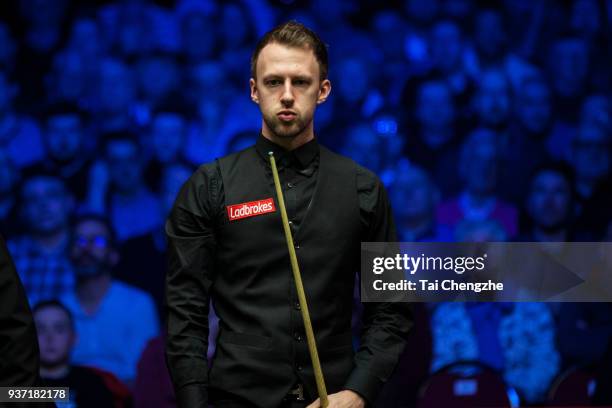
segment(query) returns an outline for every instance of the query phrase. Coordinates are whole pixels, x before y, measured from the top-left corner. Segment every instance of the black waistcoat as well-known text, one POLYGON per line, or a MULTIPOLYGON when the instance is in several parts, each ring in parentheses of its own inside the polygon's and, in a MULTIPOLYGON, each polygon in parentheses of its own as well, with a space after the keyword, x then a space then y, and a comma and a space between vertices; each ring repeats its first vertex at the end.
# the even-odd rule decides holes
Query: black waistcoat
MULTIPOLYGON (((273 198, 276 211, 222 223, 217 229, 217 245, 215 273, 211 293, 216 311, 220 319, 220 332, 209 378, 210 386, 235 393, 262 407, 275 407, 297 381, 303 382, 311 398, 317 398, 311 361, 309 355, 277 199, 269 165, 253 147, 218 160, 225 192, 225 206, 273 198)), ((321 146, 316 186, 308 211, 293 236, 328 393, 339 391, 353 367, 353 354, 351 338, 351 316, 354 279, 359 263, 361 229, 356 181, 356 165, 350 160, 335 154, 321 146)))

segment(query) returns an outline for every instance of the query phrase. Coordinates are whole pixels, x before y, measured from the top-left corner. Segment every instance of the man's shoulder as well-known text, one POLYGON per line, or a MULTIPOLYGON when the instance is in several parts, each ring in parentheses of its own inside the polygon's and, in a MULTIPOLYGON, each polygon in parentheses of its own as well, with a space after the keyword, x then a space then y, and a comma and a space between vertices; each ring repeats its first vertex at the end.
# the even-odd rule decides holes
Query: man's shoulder
POLYGON ((153 303, 151 295, 145 291, 115 278, 112 282, 112 290, 111 295, 114 299, 121 300, 126 300, 131 306, 138 305, 145 303, 153 303))

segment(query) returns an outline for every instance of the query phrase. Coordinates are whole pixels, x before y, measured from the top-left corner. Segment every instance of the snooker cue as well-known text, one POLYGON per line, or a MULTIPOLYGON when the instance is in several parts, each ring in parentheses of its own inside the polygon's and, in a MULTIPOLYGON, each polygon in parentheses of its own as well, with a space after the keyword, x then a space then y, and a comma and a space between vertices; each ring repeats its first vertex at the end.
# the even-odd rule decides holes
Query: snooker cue
POLYGON ((291 265, 296 286, 302 316, 304 324, 307 343, 313 366, 316 384, 320 400, 321 407, 326 408, 328 404, 327 392, 321 367, 312 326, 309 313, 304 289, 302 281, 289 223, 279 177, 273 152, 269 151, 269 157, 277 196, 285 235, 290 257, 291 265))

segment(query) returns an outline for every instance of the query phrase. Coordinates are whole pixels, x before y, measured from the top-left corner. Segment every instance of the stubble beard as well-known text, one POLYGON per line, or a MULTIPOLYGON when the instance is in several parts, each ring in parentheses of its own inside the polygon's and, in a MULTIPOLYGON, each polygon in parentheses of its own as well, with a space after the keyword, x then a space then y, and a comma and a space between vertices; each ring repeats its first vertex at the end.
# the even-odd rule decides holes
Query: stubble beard
POLYGON ((263 118, 267 127, 272 133, 274 137, 281 139, 294 139, 305 131, 309 123, 304 120, 301 116, 297 115, 293 121, 287 123, 282 121, 277 117, 273 115, 264 115, 263 118))

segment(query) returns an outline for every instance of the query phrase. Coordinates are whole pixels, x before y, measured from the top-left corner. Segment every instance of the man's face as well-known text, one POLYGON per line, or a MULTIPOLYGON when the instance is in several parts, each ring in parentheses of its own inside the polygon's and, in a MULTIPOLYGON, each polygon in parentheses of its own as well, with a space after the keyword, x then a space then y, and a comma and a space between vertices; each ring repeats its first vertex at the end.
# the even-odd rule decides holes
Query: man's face
POLYGON ((26 182, 22 189, 23 209, 30 231, 41 233, 54 233, 67 226, 68 217, 72 208, 72 201, 67 193, 63 184, 59 179, 48 177, 37 177, 26 182))
POLYGON ((553 49, 551 65, 553 81, 556 91, 564 97, 571 97, 581 92, 588 74, 589 62, 588 50, 586 43, 578 39, 569 39, 558 42, 553 49))
POLYGON ((82 131, 80 118, 75 114, 66 114, 62 115, 57 115, 50 118, 47 123, 47 146, 51 157, 59 161, 65 161, 74 159, 79 152, 83 136, 82 131))
POLYGON ((428 217, 432 216, 435 203, 434 192, 425 174, 420 170, 408 170, 407 174, 399 174, 390 194, 392 202, 396 215, 400 218, 411 218, 409 219, 428 217))
POLYGON ((361 165, 373 171, 377 172, 381 169, 383 162, 383 151, 377 134, 367 125, 359 125, 349 130, 348 136, 342 149, 343 154, 351 158, 361 165))
POLYGON ((453 123, 455 116, 455 111, 451 94, 447 86, 440 82, 427 82, 422 85, 418 92, 417 107, 417 117, 422 128, 429 130, 438 130, 436 129, 446 130, 453 123))
POLYGON ((308 48, 289 47, 274 43, 264 46, 259 55, 256 68, 257 79, 250 78, 251 98, 259 105, 263 118, 263 132, 271 134, 279 138, 294 138, 308 131, 312 131, 314 111, 317 103, 323 102, 327 97, 331 89, 331 84, 329 80, 319 81, 319 65, 312 50, 308 48))
POLYGON ((519 119, 526 130, 531 133, 541 133, 546 130, 551 116, 551 110, 550 91, 544 83, 536 82, 529 82, 521 87, 518 97, 517 106, 517 112, 519 119))
POLYGON ((497 150, 494 144, 485 142, 478 144, 469 152, 468 156, 463 164, 463 169, 466 182, 466 187, 469 192, 476 194, 487 194, 491 193, 495 190, 497 179, 497 167, 498 163, 497 150))
POLYGON ((178 157, 185 138, 185 120, 180 116, 173 113, 160 113, 154 119, 152 125, 152 139, 155 157, 161 162, 166 163, 172 161, 178 157))
POLYGON ((112 267, 117 262, 117 254, 113 248, 110 233, 104 223, 96 220, 86 220, 79 223, 75 228, 73 232, 73 238, 70 255, 76 275, 81 277, 96 276, 109 272, 112 267))
POLYGON ((485 125, 494 126, 502 124, 507 120, 510 109, 510 100, 507 83, 502 73, 492 71, 483 75, 477 97, 477 109, 481 120, 485 125))
POLYGON ((75 334, 70 322, 69 317, 64 310, 55 306, 51 306, 42 308, 35 313, 34 318, 37 331, 40 351, 40 359, 42 367, 52 367, 69 362, 68 361, 71 349, 75 342, 75 334))
POLYGON ((133 101, 135 92, 134 85, 127 68, 122 64, 114 62, 105 62, 100 67, 100 79, 98 84, 99 90, 99 97, 103 110, 110 112, 126 112, 133 101))
POLYGON ((447 72, 456 68, 460 61, 462 49, 461 34, 459 27, 454 23, 445 21, 437 24, 433 27, 431 35, 431 41, 432 57, 437 67, 447 72))
POLYGON ((604 178, 609 172, 611 161, 611 143, 610 138, 604 131, 593 125, 584 125, 578 132, 572 142, 572 161, 577 177, 582 180, 594 181, 604 178))
POLYGON ((139 151, 137 143, 129 140, 119 140, 111 142, 107 147, 106 155, 108 161, 110 178, 113 185, 119 191, 128 193, 133 191, 138 188, 142 180, 141 178, 142 172, 141 163, 139 155, 139 151))
POLYGON ((530 215, 536 224, 541 227, 549 229, 557 228, 562 225, 568 218, 571 208, 571 188, 565 178, 556 172, 550 171, 543 171, 536 176, 532 182, 530 193, 528 199, 528 207, 530 215))
POLYGON ((364 100, 366 97, 370 87, 369 82, 369 74, 365 62, 357 58, 350 58, 341 62, 336 80, 339 92, 343 100, 352 104, 358 103, 364 100))

